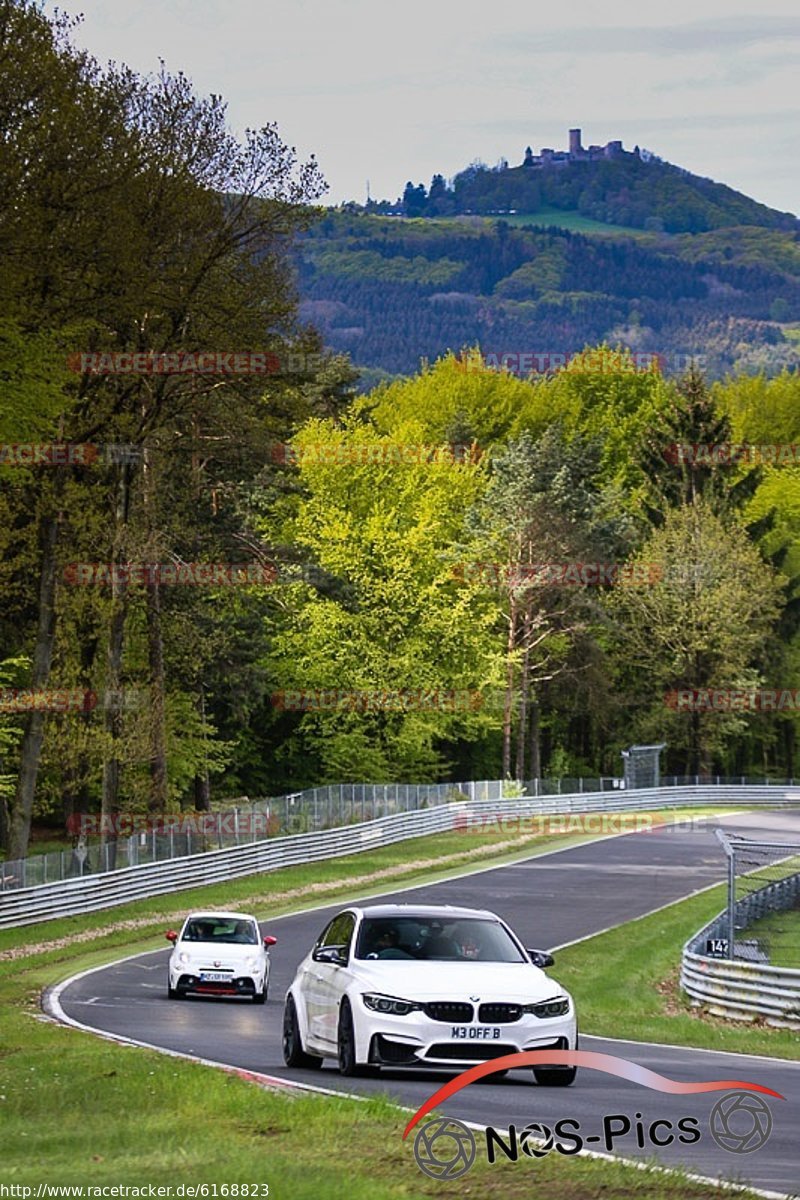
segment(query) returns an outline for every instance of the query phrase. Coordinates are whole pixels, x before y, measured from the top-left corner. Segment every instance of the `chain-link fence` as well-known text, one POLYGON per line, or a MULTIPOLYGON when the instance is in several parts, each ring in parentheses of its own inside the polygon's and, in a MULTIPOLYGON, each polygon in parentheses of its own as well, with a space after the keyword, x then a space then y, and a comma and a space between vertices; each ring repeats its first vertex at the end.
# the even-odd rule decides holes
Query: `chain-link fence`
MULTIPOLYGON (((352 783, 322 786, 277 797, 229 800, 211 812, 179 812, 156 817, 122 813, 105 820, 89 815, 76 820, 74 844, 68 849, 0 863, 0 891, 35 886, 242 845, 268 838, 335 828, 465 799, 490 800, 519 796, 542 797, 624 790, 624 780, 610 776, 595 778, 566 777, 537 779, 521 783, 514 781, 470 781, 458 783, 400 784, 352 783)), ((740 776, 662 776, 661 787, 701 785, 793 785, 794 781, 740 776)))
POLYGON ((728 860, 728 898, 726 912, 718 930, 718 938, 709 940, 707 949, 716 956, 783 967, 800 967, 800 841, 787 839, 765 841, 733 836, 718 829, 717 835, 725 850, 728 860))

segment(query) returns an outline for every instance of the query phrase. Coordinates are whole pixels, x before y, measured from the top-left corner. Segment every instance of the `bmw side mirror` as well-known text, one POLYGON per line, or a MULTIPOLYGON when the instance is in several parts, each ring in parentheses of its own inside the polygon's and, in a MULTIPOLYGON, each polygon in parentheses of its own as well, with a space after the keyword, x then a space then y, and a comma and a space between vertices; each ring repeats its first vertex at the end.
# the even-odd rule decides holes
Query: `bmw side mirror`
POLYGON ((314 951, 312 956, 315 961, 335 965, 344 965, 346 961, 346 956, 342 947, 332 946, 321 947, 314 951))
POLYGON ((266 935, 263 939, 263 943, 266 948, 268 948, 276 944, 277 940, 274 936, 266 935))
POLYGON ((178 934, 175 930, 170 930, 165 933, 166 939, 174 944, 178 938, 178 934))
POLYGON ((528 948, 527 952, 533 964, 543 969, 554 965, 554 956, 548 952, 538 949, 528 948))

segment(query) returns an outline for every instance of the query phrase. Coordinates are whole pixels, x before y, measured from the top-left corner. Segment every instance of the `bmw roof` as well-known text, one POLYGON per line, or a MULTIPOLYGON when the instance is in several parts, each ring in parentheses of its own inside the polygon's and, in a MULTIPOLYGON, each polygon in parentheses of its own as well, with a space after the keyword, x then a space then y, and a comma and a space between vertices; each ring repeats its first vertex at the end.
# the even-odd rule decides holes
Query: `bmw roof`
POLYGON ((392 904, 372 905, 361 907, 355 907, 350 910, 361 913, 365 917, 376 918, 403 917, 401 916, 431 918, 435 917, 452 919, 477 917, 495 920, 499 920, 498 916, 492 911, 447 905, 427 904, 423 902, 415 904, 392 904))

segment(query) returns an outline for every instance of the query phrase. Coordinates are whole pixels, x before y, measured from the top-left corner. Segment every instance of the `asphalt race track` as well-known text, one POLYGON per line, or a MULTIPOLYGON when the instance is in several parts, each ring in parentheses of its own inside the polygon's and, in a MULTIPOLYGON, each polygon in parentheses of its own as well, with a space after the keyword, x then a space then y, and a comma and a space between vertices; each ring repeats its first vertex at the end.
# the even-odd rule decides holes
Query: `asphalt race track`
MULTIPOLYGON (((664 1164, 681 1164, 695 1174, 734 1179, 782 1194, 800 1192, 800 1064, 748 1056, 592 1038, 581 1032, 581 1048, 619 1055, 676 1080, 701 1082, 723 1078, 761 1083, 785 1095, 785 1101, 766 1097, 774 1121, 770 1138, 759 1150, 741 1155, 719 1148, 710 1136, 707 1117, 723 1092, 674 1097, 592 1070, 580 1070, 575 1085, 565 1090, 536 1087, 528 1071, 511 1072, 505 1079, 471 1086, 441 1106, 446 1114, 499 1129, 539 1122, 551 1127, 562 1118, 578 1121, 587 1149, 604 1150, 603 1117, 627 1115, 633 1130, 612 1143, 612 1151, 630 1158, 656 1158, 664 1164), (677 1120, 697 1116, 702 1137, 694 1145, 637 1146, 634 1123, 640 1118, 646 1131, 655 1120, 677 1120)), ((711 830, 717 824, 738 833, 800 838, 800 812, 757 812, 709 820, 708 828, 621 836, 383 897, 491 908, 508 921, 528 947, 554 948, 631 919, 725 878, 725 857, 711 830)), ((297 964, 340 903, 262 923, 262 931, 275 934, 269 1000, 263 1008, 238 1000, 196 998, 177 1003, 165 998, 168 946, 75 979, 60 991, 59 1002, 67 1017, 87 1027, 242 1068, 346 1092, 384 1092, 415 1111, 450 1075, 436 1072, 383 1071, 378 1079, 344 1081, 331 1061, 320 1071, 288 1071, 283 1064, 280 1044, 283 997, 297 964)), ((515 1169, 535 1173, 537 1160, 522 1156, 515 1169)), ((398 1118, 398 1141, 407 1118, 398 1118)), ((558 959, 550 974, 558 979, 558 959)))

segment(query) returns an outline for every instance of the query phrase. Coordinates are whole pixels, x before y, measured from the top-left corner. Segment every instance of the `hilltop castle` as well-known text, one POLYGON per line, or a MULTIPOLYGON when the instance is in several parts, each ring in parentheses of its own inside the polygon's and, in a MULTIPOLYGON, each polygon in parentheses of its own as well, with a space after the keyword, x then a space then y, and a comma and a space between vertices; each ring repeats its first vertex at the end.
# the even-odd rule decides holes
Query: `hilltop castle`
POLYGON ((526 148, 522 166, 532 168, 553 165, 561 165, 576 162, 586 162, 613 159, 618 159, 624 156, 640 157, 638 145, 632 153, 624 151, 621 139, 610 141, 604 146, 592 145, 585 149, 582 145, 580 128, 569 129, 569 150, 556 151, 551 148, 542 148, 540 155, 534 155, 530 146, 526 148))

